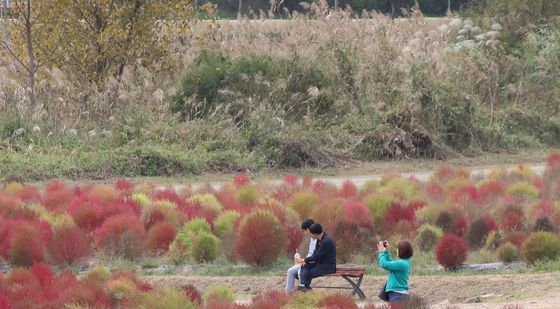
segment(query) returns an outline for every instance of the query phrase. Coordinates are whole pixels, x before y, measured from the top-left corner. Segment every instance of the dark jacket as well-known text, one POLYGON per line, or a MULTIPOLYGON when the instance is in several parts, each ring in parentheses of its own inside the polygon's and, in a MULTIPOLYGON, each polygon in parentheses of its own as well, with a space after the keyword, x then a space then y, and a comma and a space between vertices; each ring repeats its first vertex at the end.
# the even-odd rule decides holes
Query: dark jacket
POLYGON ((315 263, 314 267, 318 267, 325 270, 329 272, 336 272, 336 248, 335 243, 327 234, 323 234, 323 238, 318 241, 314 254, 304 260, 306 264, 315 263))

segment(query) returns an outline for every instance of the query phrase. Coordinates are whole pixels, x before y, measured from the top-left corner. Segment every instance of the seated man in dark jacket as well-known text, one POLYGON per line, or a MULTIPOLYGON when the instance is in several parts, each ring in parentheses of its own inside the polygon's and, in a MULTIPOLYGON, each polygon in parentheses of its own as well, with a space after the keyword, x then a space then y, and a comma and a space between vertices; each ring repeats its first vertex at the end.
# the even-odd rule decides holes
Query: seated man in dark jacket
POLYGON ((323 275, 336 272, 336 247, 334 242, 323 230, 322 225, 315 223, 309 229, 311 236, 317 240, 316 249, 312 255, 299 261, 303 263, 303 265, 300 271, 300 284, 298 288, 299 291, 305 291, 309 290, 312 279, 323 275))

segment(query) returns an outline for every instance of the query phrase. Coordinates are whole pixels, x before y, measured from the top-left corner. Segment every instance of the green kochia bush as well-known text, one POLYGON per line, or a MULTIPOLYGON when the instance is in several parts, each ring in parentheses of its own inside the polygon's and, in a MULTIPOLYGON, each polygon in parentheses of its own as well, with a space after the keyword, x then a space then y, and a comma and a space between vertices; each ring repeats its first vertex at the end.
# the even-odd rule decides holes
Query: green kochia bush
POLYGON ((514 245, 509 242, 504 243, 506 244, 501 245, 498 249, 497 253, 500 260, 505 263, 510 263, 514 261, 518 256, 518 248, 514 245))
POLYGON ((443 231, 439 228, 435 226, 428 224, 423 224, 418 230, 417 235, 414 242, 422 251, 428 251, 432 250, 435 245, 438 241, 443 235, 443 231))
POLYGON ((193 239, 192 247, 191 252, 193 259, 199 262, 213 261, 217 258, 220 252, 220 241, 217 237, 212 234, 208 232, 199 232, 193 239))
POLYGON ((522 249, 523 255, 525 259, 529 264, 533 264, 538 261, 555 260, 560 256, 560 240, 557 234, 552 233, 548 232, 538 232, 530 235, 527 239, 523 244, 522 249))
POLYGON ((218 285, 210 287, 207 289, 203 296, 203 298, 206 302, 214 300, 233 302, 234 300, 234 295, 232 290, 226 285, 221 284, 223 285, 218 285))

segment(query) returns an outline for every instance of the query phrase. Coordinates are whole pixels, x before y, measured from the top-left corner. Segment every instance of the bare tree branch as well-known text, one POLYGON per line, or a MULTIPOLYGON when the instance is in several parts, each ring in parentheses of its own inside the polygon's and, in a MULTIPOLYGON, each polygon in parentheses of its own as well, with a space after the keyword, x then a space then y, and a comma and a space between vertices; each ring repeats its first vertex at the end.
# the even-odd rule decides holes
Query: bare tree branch
POLYGON ((28 67, 28 66, 24 64, 24 63, 13 51, 5 40, 1 40, 3 41, 1 42, 4 47, 13 58, 28 72, 30 73, 32 72, 28 67))

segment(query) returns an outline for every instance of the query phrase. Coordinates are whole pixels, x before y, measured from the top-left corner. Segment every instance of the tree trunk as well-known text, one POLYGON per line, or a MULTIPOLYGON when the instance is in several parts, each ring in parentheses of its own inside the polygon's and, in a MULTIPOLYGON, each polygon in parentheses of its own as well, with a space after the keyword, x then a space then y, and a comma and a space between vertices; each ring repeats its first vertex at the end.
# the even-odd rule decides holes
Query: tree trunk
POLYGON ((241 18, 242 14, 242 0, 239 0, 238 9, 238 18, 241 18))
POLYGON ((24 17, 25 19, 26 34, 25 32, 26 40, 28 61, 28 94, 32 108, 34 108, 36 103, 35 94, 35 76, 37 68, 36 66, 33 46, 32 37, 32 32, 31 11, 31 0, 27 0, 27 4, 24 17))

